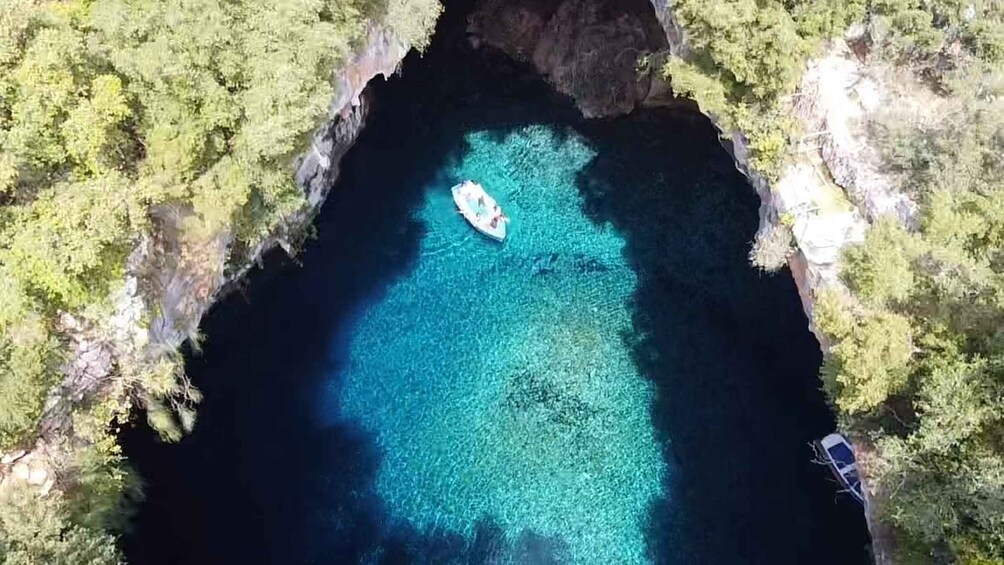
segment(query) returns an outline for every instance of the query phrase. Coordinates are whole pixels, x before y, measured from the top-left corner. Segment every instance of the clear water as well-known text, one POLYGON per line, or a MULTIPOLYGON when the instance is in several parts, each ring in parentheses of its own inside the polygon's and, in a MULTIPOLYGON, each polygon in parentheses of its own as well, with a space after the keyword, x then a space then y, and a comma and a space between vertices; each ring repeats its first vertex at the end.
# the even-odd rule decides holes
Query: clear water
POLYGON ((275 255, 246 289, 220 304, 206 321, 204 351, 189 357, 187 370, 206 395, 197 429, 178 446, 161 445, 142 428, 125 434, 127 451, 147 483, 147 499, 125 544, 131 563, 864 563, 866 536, 859 506, 837 495, 825 468, 811 464, 808 442, 829 432, 834 424, 818 389, 819 350, 808 331, 790 276, 763 277, 746 266, 748 242, 757 227, 757 201, 703 118, 685 113, 643 112, 626 119, 587 122, 524 67, 466 48, 457 17, 445 20, 429 54, 409 59, 402 76, 376 89, 372 120, 344 162, 343 174, 318 220, 318 235, 296 264, 275 255), (482 182, 512 217, 509 240, 500 245, 479 235, 454 211, 448 188, 466 177, 482 182))
POLYGON ((580 563, 640 563, 645 559, 644 524, 648 507, 661 495, 666 471, 650 416, 655 387, 639 373, 623 336, 632 332, 631 299, 638 281, 624 254, 625 238, 608 222, 595 222, 585 216, 576 177, 597 155, 578 133, 534 124, 496 137, 485 131, 465 135, 467 150, 420 189, 424 197, 413 216, 424 226, 414 270, 389 286, 382 300, 366 308, 352 328, 343 372, 324 394, 323 414, 334 423, 346 418, 358 420, 374 437, 384 455, 375 485, 391 514, 419 529, 453 531, 471 535, 479 518, 490 515, 511 539, 526 530, 565 541, 569 557, 580 563), (457 213, 449 190, 459 179, 481 181, 513 220, 507 241, 501 245, 478 234, 457 213))

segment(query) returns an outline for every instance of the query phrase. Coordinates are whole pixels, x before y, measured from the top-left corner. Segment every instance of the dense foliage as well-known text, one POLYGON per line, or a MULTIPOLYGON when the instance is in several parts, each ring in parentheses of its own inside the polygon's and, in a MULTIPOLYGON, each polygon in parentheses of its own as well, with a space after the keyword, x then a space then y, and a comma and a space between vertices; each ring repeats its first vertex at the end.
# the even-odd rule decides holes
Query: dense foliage
POLYGON ((31 427, 41 407, 41 392, 50 386, 60 361, 52 321, 56 310, 76 312, 107 301, 111 287, 121 281, 125 257, 140 234, 150 231, 149 208, 167 201, 190 205, 194 213, 191 229, 218 230, 233 227, 243 240, 261 238, 279 218, 302 204, 289 172, 291 158, 323 115, 331 95, 331 72, 360 32, 363 6, 347 2, 219 2, 215 0, 154 1, 36 2, 21 0, 17 10, 5 11, 3 38, 8 47, 0 64, 0 147, 0 193, 5 201, 0 252, 0 306, 4 373, 0 383, 0 447, 8 446, 31 427))
MULTIPOLYGON (((921 560, 958 558, 975 563, 1004 562, 1004 254, 1004 68, 1004 10, 999 2, 943 0, 802 1, 798 0, 679 0, 674 7, 694 52, 685 60, 671 59, 664 69, 677 93, 691 96, 727 130, 740 130, 750 143, 752 168, 771 179, 778 173, 794 131, 779 113, 784 98, 795 91, 804 62, 822 39, 841 34, 850 22, 860 21, 868 27, 873 55, 912 71, 936 91, 945 109, 934 124, 893 109, 873 133, 885 146, 887 161, 920 206, 919 230, 911 233, 895 218, 879 218, 862 245, 847 251, 843 267, 850 295, 826 292, 817 297, 815 324, 830 340, 830 353, 821 374, 823 382, 844 426, 875 444, 874 478, 888 497, 879 513, 892 521, 903 536, 904 559, 912 549, 921 560)), ((781 224, 758 240, 751 256, 762 267, 782 265, 790 244, 781 224)))
POLYGON ((28 486, 12 485, 1 494, 0 505, 4 510, 0 515, 0 560, 6 565, 32 565, 44 563, 54 565, 112 565, 120 562, 114 538, 101 530, 89 528, 72 522, 64 497, 58 493, 45 497, 40 497, 28 486))
MULTIPOLYGON (((416 46, 424 46, 441 6, 434 0, 8 0, 0 14, 0 452, 31 442, 48 391, 61 377, 60 368, 67 358, 66 333, 58 321, 64 311, 84 320, 108 319, 113 291, 122 284, 126 258, 140 239, 159 230, 152 210, 167 204, 185 213, 184 231, 194 238, 225 232, 234 235, 234 248, 250 248, 274 231, 281 220, 305 204, 292 178, 292 162, 324 117, 333 95, 333 74, 364 35, 368 21, 382 21, 416 46)), ((63 470, 71 488, 42 499, 17 492, 7 493, 0 507, 0 563, 101 563, 114 561, 114 548, 102 531, 122 512, 118 504, 128 481, 107 424, 129 407, 98 401, 78 409, 83 420, 73 423, 89 447, 74 448, 74 461, 63 470)), ((119 398, 136 398, 153 408, 150 422, 170 432, 174 417, 163 410, 197 396, 184 383, 176 361, 170 354, 153 359, 118 360, 128 388, 119 398)))
POLYGON ((1004 563, 1004 158, 1004 84, 1002 80, 1004 12, 989 5, 947 2, 881 2, 875 8, 888 35, 881 52, 916 70, 942 94, 938 102, 944 107, 936 121, 921 121, 910 112, 891 109, 874 133, 885 145, 886 161, 901 180, 901 187, 920 204, 919 230, 911 233, 895 218, 882 218, 871 228, 863 244, 846 251, 843 274, 852 295, 823 294, 817 303, 816 324, 834 342, 823 370, 824 383, 846 426, 875 443, 874 479, 886 494, 881 511, 903 533, 904 560, 911 550, 920 561, 960 559, 971 563, 1004 563))
POLYGON ((776 176, 787 144, 793 133, 792 121, 783 114, 779 105, 781 98, 794 92, 807 57, 815 51, 821 40, 840 34, 850 22, 864 16, 864 2, 857 0, 718 0, 711 2, 700 0, 682 0, 674 4, 675 14, 687 32, 688 43, 694 54, 686 60, 670 59, 663 70, 676 93, 695 99, 704 111, 713 115, 724 130, 740 130, 746 136, 751 152, 750 166, 770 179, 776 176))

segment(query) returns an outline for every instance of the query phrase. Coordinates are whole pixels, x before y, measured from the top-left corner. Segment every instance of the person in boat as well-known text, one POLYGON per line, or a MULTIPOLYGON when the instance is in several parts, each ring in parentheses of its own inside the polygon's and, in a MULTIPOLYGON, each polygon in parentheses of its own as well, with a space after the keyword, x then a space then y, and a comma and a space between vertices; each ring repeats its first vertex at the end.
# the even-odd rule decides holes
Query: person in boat
POLYGON ((496 228, 499 222, 507 222, 509 217, 506 217, 500 208, 496 205, 490 224, 491 228, 496 228))

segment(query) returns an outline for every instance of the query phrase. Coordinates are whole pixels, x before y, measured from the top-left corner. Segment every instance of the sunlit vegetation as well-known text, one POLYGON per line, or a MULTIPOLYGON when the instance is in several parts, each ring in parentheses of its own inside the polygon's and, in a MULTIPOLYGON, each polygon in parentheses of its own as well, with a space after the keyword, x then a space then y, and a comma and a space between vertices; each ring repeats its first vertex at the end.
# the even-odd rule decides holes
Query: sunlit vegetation
POLYGON ((80 564, 109 565, 121 562, 116 546, 114 537, 100 529, 94 529, 73 522, 65 497, 57 492, 44 497, 39 496, 32 487, 11 484, 0 496, 0 506, 4 510, 0 515, 0 560, 6 565, 26 565, 42 563, 56 565, 76 565, 80 564))
POLYGON ((2 36, 12 49, 6 52, 0 77, 3 161, 1 190, 4 200, 0 276, 10 282, 2 287, 3 363, 8 366, 2 388, 14 391, 0 408, 0 447, 10 446, 38 414, 41 400, 38 391, 48 388, 60 359, 53 342, 52 315, 61 310, 76 312, 108 300, 109 291, 122 280, 125 257, 140 235, 152 230, 149 207, 168 201, 192 207, 191 230, 235 230, 240 239, 253 242, 267 234, 281 217, 303 204, 289 172, 291 160, 323 116, 332 94, 331 73, 361 32, 363 6, 345 2, 249 2, 226 4, 214 0, 177 2, 104 0, 96 2, 23 2, 19 13, 8 12, 2 36))
MULTIPOLYGON (((888 496, 880 512, 902 534, 903 557, 998 564, 1004 557, 1004 200, 1004 77, 1004 12, 999 3, 944 0, 874 0, 870 2, 825 2, 730 0, 682 0, 674 5, 694 53, 688 60, 672 59, 664 69, 676 93, 690 96, 726 130, 743 131, 752 152, 751 167, 770 179, 777 174, 794 131, 778 114, 781 100, 795 91, 802 67, 824 38, 839 36, 852 21, 868 26, 872 55, 914 72, 940 97, 946 112, 934 123, 892 110, 873 130, 902 189, 920 204, 919 230, 910 231, 896 218, 879 218, 862 244, 846 251, 843 276, 850 293, 824 292, 816 298, 815 323, 831 346, 822 373, 823 386, 836 407, 842 426, 877 447, 873 478, 888 496)), ((759 239, 750 256, 757 265, 781 266, 789 243, 778 228, 759 239)))
POLYGON ((883 517, 899 528, 903 546, 922 562, 958 559, 966 563, 1000 563, 1004 556, 1004 382, 1004 124, 1001 39, 1004 35, 1004 12, 979 3, 882 2, 875 6, 882 25, 887 26, 887 42, 877 46, 883 54, 915 69, 940 92, 946 110, 933 123, 893 108, 876 128, 891 171, 899 176, 902 189, 920 204, 919 229, 911 233, 894 218, 881 218, 871 229, 864 243, 846 251, 843 275, 852 295, 827 294, 819 297, 816 324, 834 343, 823 370, 823 381, 846 426, 876 446, 875 481, 888 494, 881 507, 883 517))
POLYGON ((0 562, 6 565, 47 563, 71 565, 80 563, 111 564, 121 562, 113 533, 122 529, 131 514, 130 502, 139 498, 138 484, 128 470, 110 424, 122 413, 118 398, 109 397, 80 408, 73 416, 77 439, 65 454, 57 471, 64 477, 61 487, 42 495, 37 487, 18 481, 8 481, 0 492, 0 562))
POLYGON ((755 238, 749 256, 750 263, 763 271, 774 272, 784 267, 787 263, 788 259, 795 251, 794 237, 791 224, 783 220, 788 218, 782 218, 782 221, 775 224, 767 224, 755 238))
MULTIPOLYGON (((416 46, 424 46, 441 8, 436 0, 8 0, 0 14, 0 452, 31 443, 46 398, 68 357, 65 334, 56 322, 63 311, 86 320, 109 316, 112 291, 122 285, 126 258, 140 239, 158 232, 151 208, 167 203, 190 214, 183 229, 197 235, 232 233, 235 247, 250 248, 271 234, 282 220, 305 205, 302 193, 293 181, 292 163, 326 115, 333 93, 333 77, 352 49, 365 37, 368 22, 380 20, 416 46)), ((104 530, 122 511, 118 501, 128 482, 114 439, 106 434, 108 422, 129 408, 118 398, 116 404, 79 409, 92 418, 74 427, 90 430, 89 445, 69 467, 70 489, 41 499, 19 491, 7 492, 0 514, 0 561, 7 563, 106 563, 118 559, 104 530)), ((197 397, 170 356, 154 360, 135 359, 118 367, 131 389, 120 397, 138 399, 150 409, 150 422, 170 435, 193 416, 185 410, 197 397)))
POLYGON ((688 45, 693 49, 693 55, 686 60, 671 58, 663 69, 675 93, 693 98, 704 111, 711 114, 725 131, 738 130, 745 135, 751 152, 750 167, 770 179, 776 178, 789 140, 794 134, 794 123, 781 111, 780 100, 795 91, 807 58, 817 50, 822 40, 841 34, 850 22, 861 19, 864 14, 864 2, 837 0, 816 1, 806 0, 777 1, 735 0, 683 0, 674 4, 675 14, 687 32, 688 45))

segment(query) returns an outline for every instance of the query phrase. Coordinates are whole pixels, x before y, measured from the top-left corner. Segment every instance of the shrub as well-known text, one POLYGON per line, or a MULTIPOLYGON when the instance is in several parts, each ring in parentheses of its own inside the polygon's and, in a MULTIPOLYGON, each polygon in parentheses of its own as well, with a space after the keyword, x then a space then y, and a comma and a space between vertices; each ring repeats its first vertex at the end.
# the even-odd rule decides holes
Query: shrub
POLYGON ((6 485, 0 493, 0 507, 4 508, 0 515, 0 559, 4 565, 28 565, 44 563, 48 565, 110 565, 122 563, 116 547, 115 538, 99 530, 89 529, 72 523, 63 497, 57 491, 43 497, 35 488, 17 482, 6 485))
POLYGON ((907 299, 915 284, 912 262, 916 256, 916 244, 895 217, 886 216, 878 219, 869 230, 863 244, 850 247, 845 251, 842 275, 856 295, 875 306, 882 306, 891 301, 902 301, 907 299))
POLYGON ((909 374, 909 364, 913 350, 909 319, 886 311, 856 318, 852 323, 853 330, 835 342, 831 348, 821 371, 824 387, 839 409, 848 414, 872 413, 892 395, 903 389, 907 382, 909 374))
POLYGON ((789 257, 795 250, 793 234, 790 226, 780 222, 776 224, 768 224, 758 232, 749 255, 750 262, 756 267, 764 271, 773 272, 779 270, 785 266, 789 257))

